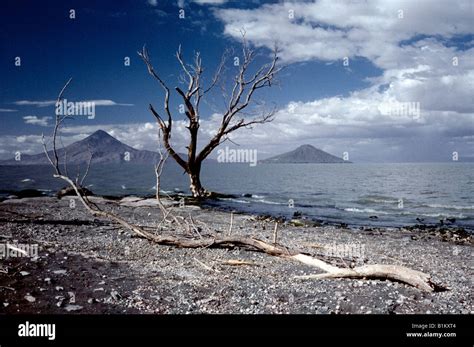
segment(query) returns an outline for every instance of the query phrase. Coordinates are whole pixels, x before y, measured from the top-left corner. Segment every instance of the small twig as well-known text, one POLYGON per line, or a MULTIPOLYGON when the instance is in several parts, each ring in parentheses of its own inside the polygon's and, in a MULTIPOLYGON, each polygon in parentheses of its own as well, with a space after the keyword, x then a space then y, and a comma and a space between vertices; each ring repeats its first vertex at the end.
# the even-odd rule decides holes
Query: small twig
POLYGON ((201 239, 202 237, 197 227, 196 226, 192 217, 190 213, 189 216, 189 217, 191 221, 191 225, 193 228, 193 229, 197 234, 201 239))
POLYGON ((6 286, 0 286, 0 288, 6 289, 12 291, 16 291, 14 288, 6 286))
POLYGON ((278 226, 278 222, 276 222, 275 225, 273 233, 273 244, 276 244, 277 242, 277 236, 278 226))
POLYGON ((158 230, 164 222, 168 223, 167 218, 167 217, 171 211, 171 209, 167 210, 166 209, 166 214, 164 215, 162 219, 156 227, 156 231, 158 231, 158 230))
POLYGON ((249 261, 234 259, 228 259, 230 260, 225 260, 220 262, 225 265, 236 266, 246 265, 251 266, 260 266, 257 264, 249 261))
POLYGON ((219 270, 215 269, 208 265, 202 262, 195 258, 193 258, 193 260, 206 269, 210 271, 219 272, 220 272, 219 270))
POLYGON ((233 220, 233 212, 231 212, 230 217, 230 222, 229 231, 229 235, 232 234, 233 220))

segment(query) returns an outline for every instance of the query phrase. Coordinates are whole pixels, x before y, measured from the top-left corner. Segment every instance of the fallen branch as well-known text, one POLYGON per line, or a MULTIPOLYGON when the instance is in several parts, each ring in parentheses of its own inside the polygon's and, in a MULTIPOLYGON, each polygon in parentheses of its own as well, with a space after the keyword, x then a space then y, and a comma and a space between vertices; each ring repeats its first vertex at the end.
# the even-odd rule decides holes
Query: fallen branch
POLYGON ((338 278, 373 279, 391 280, 408 284, 421 290, 427 292, 438 291, 442 291, 446 289, 445 287, 432 283, 429 275, 403 266, 395 265, 384 265, 376 264, 374 265, 368 265, 352 268, 340 268, 336 267, 325 273, 302 276, 297 276, 294 278, 305 279, 319 279, 338 278))
POLYGON ((305 279, 351 278, 368 279, 375 279, 390 280, 407 284, 426 292, 440 291, 447 290, 443 286, 433 283, 429 274, 414 270, 403 266, 395 265, 382 265, 378 264, 356 267, 352 269, 348 268, 341 268, 330 264, 317 258, 300 253, 292 253, 285 248, 273 245, 261 240, 254 238, 232 236, 224 237, 218 237, 202 239, 185 239, 172 236, 155 236, 150 240, 159 244, 184 248, 233 248, 237 247, 253 251, 259 251, 271 255, 295 260, 312 267, 315 267, 324 271, 326 273, 303 276, 297 276, 294 278, 305 279))

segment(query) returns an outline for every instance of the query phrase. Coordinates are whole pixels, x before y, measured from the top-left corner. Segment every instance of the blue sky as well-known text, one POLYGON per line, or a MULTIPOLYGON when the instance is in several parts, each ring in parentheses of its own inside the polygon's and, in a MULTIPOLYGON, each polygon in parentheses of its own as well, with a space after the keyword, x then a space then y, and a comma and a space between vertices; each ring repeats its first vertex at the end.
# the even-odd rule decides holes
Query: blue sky
MULTIPOLYGON (((110 106, 97 106, 95 120, 77 116, 65 129, 65 143, 77 140, 101 128, 136 148, 155 149, 155 124, 146 105, 162 105, 162 93, 155 81, 151 79, 136 52, 146 43, 156 69, 171 87, 177 86, 180 72, 174 53, 180 43, 185 57, 191 59, 194 51, 200 51, 209 79, 226 48, 233 47, 239 52, 239 29, 244 28, 249 42, 260 50, 261 55, 256 64, 266 61, 271 43, 278 42, 282 50, 282 62, 289 66, 279 75, 280 85, 258 95, 280 109, 275 122, 237 135, 233 139, 242 145, 259 149, 264 157, 308 142, 340 156, 345 150, 352 154, 355 161, 447 161, 452 151, 459 151, 466 158, 474 152, 474 108, 472 97, 473 56, 473 24, 472 2, 458 2, 455 6, 442 1, 422 1, 416 6, 400 0, 386 5, 341 0, 332 6, 327 1, 307 2, 255 1, 249 2, 200 0, 188 1, 2 1, 0 15, 0 158, 10 157, 17 149, 29 154, 39 151, 39 134, 50 132, 54 107, 40 104, 54 99, 67 79, 72 76, 73 81, 65 96, 69 101, 98 100, 110 106), (380 115, 380 104, 421 103, 421 117, 380 115), (453 69, 451 58, 459 57, 460 64, 453 69), (428 17, 439 26, 424 24, 428 17), (15 57, 21 57, 21 66, 15 66, 15 57), (178 17, 181 7, 185 12, 184 20, 178 17), (130 57, 130 66, 123 65, 125 57, 130 57), (75 10, 75 19, 70 18, 70 9, 75 10), (446 96, 443 104, 438 95, 446 96), (347 57, 349 66, 342 64, 347 57)), ((212 133, 213 115, 224 110, 204 103, 201 112, 204 141, 212 133)), ((185 145, 185 131, 179 130, 174 138, 177 148, 185 145)), ((220 95, 215 93, 208 104, 221 105, 220 95)), ((179 98, 172 95, 172 107, 177 110, 179 98)), ((226 78, 232 77, 235 67, 229 65, 226 78)), ((176 112, 177 126, 184 118, 176 112)))

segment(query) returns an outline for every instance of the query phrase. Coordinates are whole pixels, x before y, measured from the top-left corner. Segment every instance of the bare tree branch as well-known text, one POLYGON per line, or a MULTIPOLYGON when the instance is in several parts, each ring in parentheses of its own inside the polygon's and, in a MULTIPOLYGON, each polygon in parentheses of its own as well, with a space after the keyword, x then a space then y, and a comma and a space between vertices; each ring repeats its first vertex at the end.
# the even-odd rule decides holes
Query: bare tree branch
POLYGON ((202 163, 217 146, 227 139, 229 134, 241 128, 247 128, 253 125, 266 123, 273 120, 275 110, 251 119, 244 119, 245 111, 252 103, 255 92, 259 89, 272 86, 275 76, 282 69, 278 65, 278 50, 275 46, 271 62, 260 67, 248 78, 247 73, 256 55, 255 51, 249 46, 245 38, 245 32, 242 30, 242 60, 233 84, 226 110, 222 114, 221 123, 219 128, 209 142, 202 147, 198 153, 197 148, 200 123, 200 104, 203 97, 217 85, 221 77, 230 51, 226 50, 223 54, 207 89, 202 87, 204 70, 200 53, 195 53, 193 65, 188 65, 183 57, 181 44, 176 53, 176 57, 183 72, 188 89, 184 90, 177 86, 175 90, 183 101, 185 108, 185 114, 188 120, 187 128, 189 132, 189 142, 187 146, 187 160, 182 159, 170 145, 172 117, 169 108, 170 90, 156 72, 151 63, 148 53, 145 46, 139 54, 145 63, 150 74, 158 81, 165 92, 164 108, 168 115, 167 124, 151 104, 150 109, 163 133, 163 140, 166 150, 180 166, 184 168, 191 181, 190 188, 194 197, 202 197, 210 194, 202 186, 200 182, 200 174, 202 163), (243 117, 238 120, 234 119, 239 114, 243 117))
MULTIPOLYGON (((67 118, 67 111, 65 115, 60 116, 57 111, 56 109, 55 116, 55 124, 53 132, 53 137, 55 140, 60 126, 63 121, 63 120, 67 118)), ((53 143, 53 147, 54 165, 53 165, 56 171, 56 174, 60 175, 61 171, 59 166, 59 162, 58 155, 56 148, 56 142, 54 139, 53 143)), ((60 92, 57 99, 56 105, 59 105, 62 99, 63 94, 66 89, 72 80, 72 78, 70 78, 63 87, 60 92)), ((45 154, 49 157, 47 153, 45 154)))
POLYGON ((164 216, 165 216, 164 219, 166 219, 166 209, 161 200, 160 195, 161 178, 164 165, 168 157, 169 153, 167 150, 164 154, 161 145, 161 141, 162 137, 161 134, 161 130, 159 127, 158 132, 158 139, 159 145, 158 152, 160 157, 158 163, 155 164, 156 186, 156 198, 158 202, 160 208, 164 216))
MULTIPOLYGON (((90 168, 93 158, 93 153, 90 147, 89 142, 88 145, 88 150, 90 155, 89 156, 89 160, 88 160, 85 172, 80 182, 80 186, 83 187, 83 184, 89 173, 90 168)), ((67 171, 66 174, 67 176, 67 171)))

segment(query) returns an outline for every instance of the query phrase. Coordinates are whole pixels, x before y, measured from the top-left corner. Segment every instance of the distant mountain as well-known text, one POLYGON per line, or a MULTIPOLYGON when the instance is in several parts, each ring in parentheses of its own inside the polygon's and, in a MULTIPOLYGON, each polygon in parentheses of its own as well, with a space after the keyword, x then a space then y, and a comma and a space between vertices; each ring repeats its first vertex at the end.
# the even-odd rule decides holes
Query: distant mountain
POLYGON ((288 152, 266 159, 259 161, 265 163, 350 163, 349 161, 345 161, 342 159, 319 149, 318 149, 311 145, 306 144, 299 147, 292 151, 288 152))
MULTIPOLYGON (((66 154, 67 163, 71 165, 83 164, 88 162, 91 151, 93 154, 92 164, 112 164, 123 163, 146 164, 152 164, 159 160, 159 154, 148 150, 138 150, 121 142, 102 130, 99 130, 84 139, 69 145, 64 148, 58 148, 58 153, 59 161, 62 163, 66 154), (130 160, 126 160, 128 155, 130 160)), ((41 165, 49 163, 44 153, 33 155, 22 154, 20 162, 12 159, 0 161, 0 165, 41 165)), ((49 154, 52 158, 52 151, 48 151, 49 154)), ((185 157, 181 153, 180 156, 185 157)), ((169 161, 173 161, 170 157, 169 161)))

